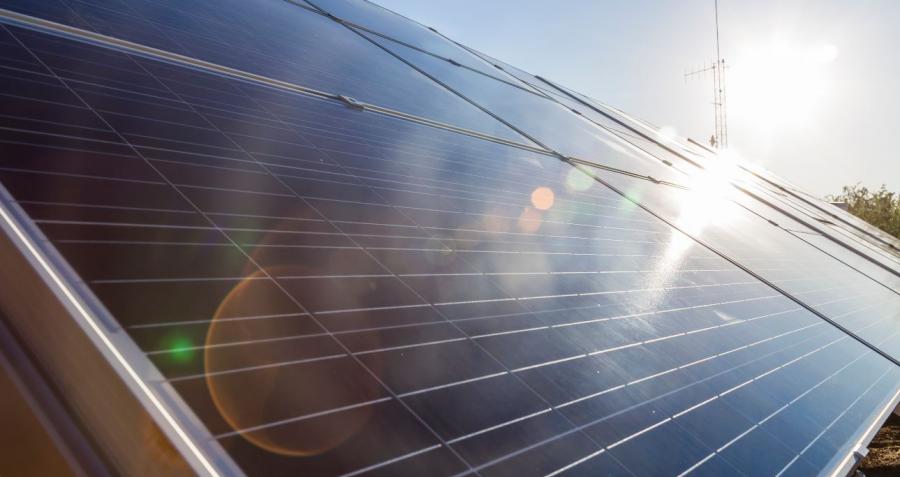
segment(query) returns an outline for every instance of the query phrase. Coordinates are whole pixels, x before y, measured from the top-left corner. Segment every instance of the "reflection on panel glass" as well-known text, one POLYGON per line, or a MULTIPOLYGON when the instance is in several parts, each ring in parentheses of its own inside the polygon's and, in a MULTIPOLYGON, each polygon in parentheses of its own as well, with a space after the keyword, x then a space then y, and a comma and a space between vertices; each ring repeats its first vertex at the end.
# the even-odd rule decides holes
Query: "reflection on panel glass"
POLYGON ((823 212, 821 208, 816 207, 789 191, 781 192, 763 180, 751 181, 744 181, 745 186, 767 201, 785 205, 785 210, 797 217, 811 221, 819 231, 831 237, 839 244, 852 251, 858 251, 858 258, 870 261, 869 267, 875 265, 883 268, 877 273, 891 272, 895 277, 899 274, 895 271, 900 265, 900 253, 891 248, 890 240, 886 241, 879 237, 885 233, 872 234, 867 231, 874 227, 858 228, 849 221, 845 221, 840 218, 823 212))
MULTIPOLYGON (((314 0, 309 3, 326 12, 365 30, 407 45, 487 75, 513 83, 512 79, 507 79, 504 74, 491 64, 486 62, 432 30, 365 0, 314 0)), ((518 85, 526 89, 533 90, 527 85, 518 85)))
POLYGON ((791 214, 805 224, 790 219, 789 231, 819 235, 826 234, 833 239, 829 244, 827 238, 819 243, 825 243, 826 253, 840 256, 841 260, 852 262, 866 273, 879 276, 882 283, 896 282, 900 257, 890 244, 897 241, 855 217, 840 211, 835 214, 826 212, 828 205, 795 190, 785 182, 743 161, 730 151, 724 151, 717 155, 693 153, 698 149, 696 145, 684 145, 670 128, 659 128, 645 123, 578 93, 540 79, 506 64, 507 71, 529 84, 545 83, 561 94, 552 94, 553 98, 661 160, 675 164, 677 168, 691 176, 687 183, 707 182, 706 177, 714 176, 717 182, 731 181, 761 200, 743 200, 744 205, 764 215, 784 216, 781 212, 791 214), (631 133, 616 127, 617 122, 627 126, 631 133), (650 137, 660 144, 650 143, 645 137, 650 137))
POLYGON ((648 175, 657 179, 677 182, 683 179, 683 175, 662 164, 631 144, 574 114, 563 106, 542 96, 531 93, 496 80, 453 65, 398 43, 363 32, 362 34, 375 41, 478 105, 488 110, 539 143, 562 155, 571 156, 642 175, 648 175))
MULTIPOLYGON (((1 7, 63 23, 170 52, 313 89, 352 97, 358 100, 443 122, 521 143, 527 140, 395 59, 379 48, 351 33, 343 26, 322 15, 283 0, 224 0, 212 3, 202 1, 158 2, 151 0, 134 0, 115 2, 84 2, 73 0, 26 1, 0 0, 1 7)), ((101 81, 111 85, 116 81, 128 81, 127 73, 81 72, 81 81, 101 81)), ((75 68, 70 58, 62 57, 51 43, 46 60, 62 68, 75 68)), ((134 84, 140 93, 153 94, 153 85, 134 84)))
MULTIPOLYGON (((882 267, 873 274, 884 275, 886 268, 890 275, 898 276, 896 270, 900 262, 900 254, 891 246, 896 240, 844 211, 825 212, 830 206, 795 190, 782 180, 741 160, 731 151, 722 151, 717 156, 680 139, 671 127, 655 127, 581 94, 538 78, 505 64, 504 69, 528 84, 544 83, 554 90, 549 94, 555 99, 661 160, 672 163, 677 168, 694 177, 689 183, 710 174, 720 174, 718 170, 729 168, 727 177, 721 178, 738 184, 780 211, 794 214, 807 223, 796 228, 812 232, 810 225, 820 228, 844 248, 831 246, 833 252, 858 263, 862 254, 870 263, 860 263, 860 268, 882 267), (627 126, 627 131, 622 131, 621 126, 627 126)), ((770 210, 755 201, 750 201, 765 210, 770 210)))
POLYGON ((812 222, 800 222, 808 216, 804 210, 791 205, 781 209, 784 213, 773 212, 771 205, 792 204, 791 198, 775 199, 754 185, 744 183, 743 188, 756 196, 757 200, 742 196, 739 201, 745 208, 761 215, 771 217, 783 228, 791 232, 802 240, 809 242, 821 250, 900 294, 900 274, 897 270, 899 263, 883 249, 877 248, 855 236, 845 234, 843 230, 818 221, 812 222))
POLYGON ((687 233, 700 239, 814 308, 895 358, 900 357, 900 344, 889 338, 900 322, 900 282, 895 276, 875 267, 825 238, 807 232, 793 233, 786 232, 803 226, 717 181, 706 184, 697 183, 691 191, 667 187, 647 187, 643 182, 592 170, 629 197, 639 200, 649 208, 687 233), (821 305, 809 297, 838 295, 846 301, 844 305, 821 305), (869 311, 849 313, 854 302, 869 311), (816 289, 830 283, 831 292, 825 293, 816 289), (820 286, 809 286, 816 281, 820 286))
POLYGON ((887 244, 893 248, 889 249, 896 255, 900 249, 900 239, 890 235, 844 210, 824 202, 813 196, 799 189, 785 180, 776 176, 765 170, 752 164, 748 164, 748 170, 762 179, 761 184, 778 191, 782 191, 796 202, 804 204, 803 206, 823 215, 827 220, 833 220, 839 225, 870 239, 874 239, 882 245, 887 244))
MULTIPOLYGON (((13 127, 0 130, 0 180, 153 364, 230 457, 249 475, 414 475, 679 474, 686 471, 725 474, 815 473, 835 467, 896 391, 900 368, 819 317, 570 165, 555 158, 304 96, 11 27, 3 29, 2 93, 8 95, 13 127)), ((690 234, 706 220, 733 237, 759 237, 753 242, 733 241, 748 251, 739 258, 810 304, 850 328, 873 327, 886 350, 900 347, 898 332, 885 312, 893 304, 847 273, 833 273, 823 255, 811 263, 781 262, 778 246, 756 227, 712 213, 679 224, 690 234)), ((648 202, 670 198, 648 182, 614 177, 648 202)), ((530 124, 526 103, 495 112, 506 120, 530 124)))
MULTIPOLYGON (((698 173, 694 166, 716 170, 723 162, 732 163, 728 179, 763 196, 780 210, 800 214, 801 220, 822 228, 852 253, 860 252, 873 262, 896 272, 900 259, 898 240, 855 217, 797 189, 785 181, 750 163, 741 160, 728 150, 716 155, 694 144, 681 140, 671 128, 653 126, 581 94, 554 84, 553 88, 566 97, 553 96, 565 105, 568 99, 574 99, 582 105, 574 105, 575 109, 602 124, 602 116, 608 116, 628 126, 631 131, 642 133, 639 138, 616 132, 623 138, 661 159, 670 161, 687 173, 693 175, 698 173), (660 145, 648 145, 644 137, 650 137, 660 145)), ((506 65, 506 69, 524 81, 531 84, 543 81, 506 65)))
MULTIPOLYGON (((531 74, 476 50, 466 48, 471 53, 497 66, 510 76, 517 79, 523 84, 530 86, 544 95, 589 118, 593 122, 654 155, 659 151, 665 151, 659 144, 646 139, 646 136, 670 146, 677 137, 662 130, 630 117, 615 109, 531 74)), ((661 159, 668 159, 671 152, 667 151, 658 156, 661 159)))
MULTIPOLYGON (((517 76, 530 83, 538 81, 544 84, 557 95, 574 99, 589 109, 595 110, 614 118, 631 129, 651 138, 670 149, 684 155, 684 158, 690 161, 700 161, 713 155, 713 151, 693 141, 680 137, 675 129, 670 126, 657 126, 630 115, 621 110, 585 95, 548 80, 541 80, 521 71, 516 71, 517 76)), ((481 52, 477 54, 484 56, 481 52)))

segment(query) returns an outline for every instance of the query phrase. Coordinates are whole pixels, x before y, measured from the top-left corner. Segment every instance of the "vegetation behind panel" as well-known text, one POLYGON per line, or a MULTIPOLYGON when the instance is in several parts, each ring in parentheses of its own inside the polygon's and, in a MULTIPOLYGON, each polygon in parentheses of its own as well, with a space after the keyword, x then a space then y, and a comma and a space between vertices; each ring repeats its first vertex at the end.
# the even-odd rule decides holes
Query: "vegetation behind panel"
POLYGON ((849 212, 895 237, 900 238, 900 194, 888 191, 883 184, 880 189, 872 190, 858 184, 848 186, 844 186, 841 194, 828 196, 826 199, 832 202, 842 202, 847 204, 849 212))

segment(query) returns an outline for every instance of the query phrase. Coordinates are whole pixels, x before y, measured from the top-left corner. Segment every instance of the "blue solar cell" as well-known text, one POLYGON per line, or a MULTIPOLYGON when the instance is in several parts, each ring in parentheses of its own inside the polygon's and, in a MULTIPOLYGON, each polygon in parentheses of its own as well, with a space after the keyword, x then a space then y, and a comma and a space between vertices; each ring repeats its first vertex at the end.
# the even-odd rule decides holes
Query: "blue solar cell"
MULTIPOLYGON (((811 226, 820 229, 832 239, 821 245, 831 253, 836 254, 877 276, 886 284, 897 283, 896 269, 900 262, 896 253, 900 242, 850 214, 796 189, 790 184, 752 165, 737 164, 729 171, 730 179, 766 202, 804 221, 805 225, 795 224, 794 229, 808 234, 802 237, 814 240, 816 235, 811 226), (844 248, 835 245, 833 241, 840 243, 844 248), (854 255, 854 250, 863 256, 854 255)), ((549 83, 508 65, 503 68, 527 84, 545 86, 545 93, 615 132, 621 137, 660 159, 668 160, 690 174, 698 173, 694 166, 721 170, 720 161, 708 151, 659 128, 636 119, 586 96, 558 85, 549 83), (622 131, 618 124, 627 127, 627 131, 622 131), (648 136, 660 145, 647 141, 648 136), (608 117, 618 123, 610 125, 608 117)), ((481 53, 474 52, 480 57, 490 58, 481 53)), ((753 206, 763 206, 753 200, 753 206)))
MULTIPOLYGON (((214 6, 201 2, 180 2, 166 5, 154 2, 135 1, 114 5, 98 5, 76 1, 56 1, 36 7, 33 3, 1 2, 0 6, 152 47, 306 87, 341 95, 441 121, 521 143, 529 142, 522 137, 409 68, 380 49, 325 16, 284 1, 231 1, 214 6), (323 42, 328 42, 328 48, 322 48, 323 42)), ((140 75, 128 71, 138 68, 132 64, 116 64, 117 68, 110 71, 69 71, 93 82, 140 80, 140 75)), ((73 60, 72 54, 61 55, 62 50, 78 46, 61 47, 54 39, 32 39, 29 48, 45 52, 43 60, 60 66, 73 60)), ((209 99, 225 101, 229 92, 225 91, 209 99)), ((209 94, 195 89, 191 92, 205 98, 209 94)), ((160 86, 151 84, 147 87, 156 90, 160 86)))
POLYGON ((540 95, 517 88, 497 80, 451 64, 401 44, 362 31, 366 36, 480 106, 486 109, 533 139, 559 153, 644 175, 651 175, 657 179, 675 181, 681 180, 682 176, 630 144, 576 115, 561 105, 540 95))
POLYGON ((893 332, 900 317, 900 301, 894 288, 896 283, 887 272, 870 277, 862 272, 875 272, 871 263, 865 268, 855 269, 850 266, 860 262, 842 262, 851 252, 838 250, 834 244, 826 248, 825 239, 812 239, 815 243, 836 254, 829 256, 805 241, 810 239, 807 234, 793 234, 788 231, 801 226, 775 210, 760 204, 754 204, 752 199, 735 192, 710 191, 699 188, 692 190, 680 190, 669 187, 660 187, 619 175, 595 171, 617 188, 627 191, 660 216, 698 238, 789 293, 891 356, 900 357, 893 332), (714 205, 699 206, 700 202, 714 205))
POLYGON ((323 11, 380 36, 392 39, 446 60, 451 60, 457 64, 533 91, 529 86, 516 82, 494 66, 442 36, 437 32, 377 5, 363 0, 316 0, 308 3, 323 11))

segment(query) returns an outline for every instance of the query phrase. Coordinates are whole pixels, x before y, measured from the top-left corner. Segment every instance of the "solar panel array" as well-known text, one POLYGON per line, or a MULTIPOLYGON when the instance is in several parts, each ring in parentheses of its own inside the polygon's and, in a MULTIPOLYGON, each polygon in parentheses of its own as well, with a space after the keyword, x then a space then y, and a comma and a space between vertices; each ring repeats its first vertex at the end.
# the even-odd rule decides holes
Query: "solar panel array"
POLYGON ((0 43, 0 181, 116 321, 111 334, 130 337, 143 353, 132 358, 158 393, 176 392, 180 425, 206 431, 222 454, 210 457, 220 472, 253 475, 809 475, 839 469, 896 398, 900 384, 900 279, 890 240, 769 178, 741 169, 725 192, 697 186, 717 157, 681 139, 658 139, 653 127, 588 98, 454 43, 437 33, 366 1, 179 1, 5 1, 0 43), (78 28, 66 30, 12 12, 78 28))

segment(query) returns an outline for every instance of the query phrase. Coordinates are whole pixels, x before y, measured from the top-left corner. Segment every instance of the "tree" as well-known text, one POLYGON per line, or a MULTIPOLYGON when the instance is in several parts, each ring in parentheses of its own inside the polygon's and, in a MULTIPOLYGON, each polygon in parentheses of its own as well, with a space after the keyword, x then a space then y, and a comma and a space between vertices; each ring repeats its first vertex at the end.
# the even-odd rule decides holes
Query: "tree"
POLYGON ((872 191, 859 184, 850 186, 844 186, 842 194, 829 196, 826 199, 832 202, 843 202, 847 204, 849 212, 876 227, 900 239, 900 194, 888 191, 883 184, 880 189, 872 191))

